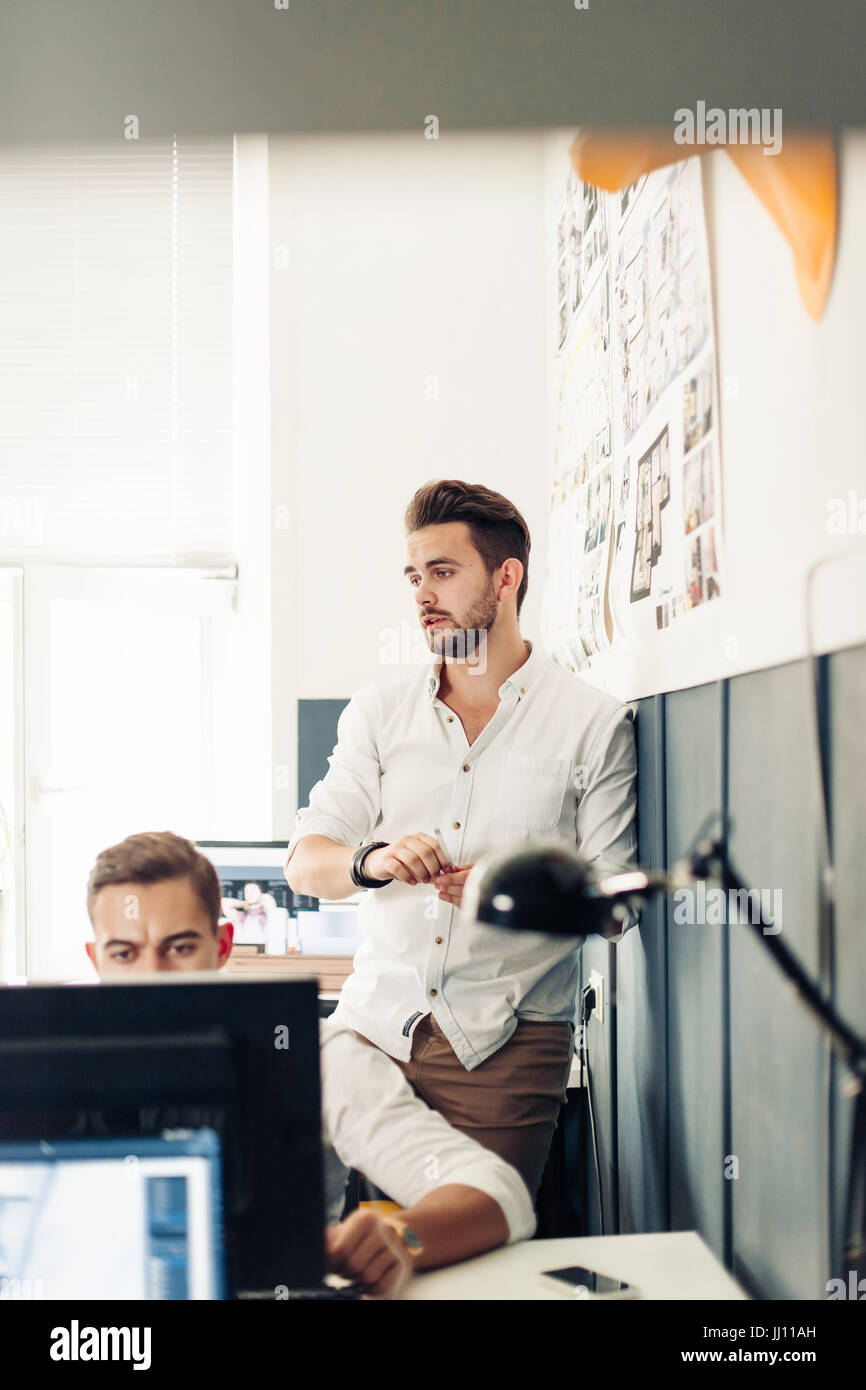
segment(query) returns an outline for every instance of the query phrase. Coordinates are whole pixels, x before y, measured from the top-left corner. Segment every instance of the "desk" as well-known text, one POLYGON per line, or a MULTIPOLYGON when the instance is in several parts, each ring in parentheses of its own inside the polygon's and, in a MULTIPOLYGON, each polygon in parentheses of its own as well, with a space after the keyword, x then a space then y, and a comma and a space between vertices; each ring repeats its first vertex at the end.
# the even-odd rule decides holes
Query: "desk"
POLYGON ((568 1301, 568 1297, 547 1290, 537 1276, 542 1270, 580 1265, 615 1276, 639 1288, 641 1298, 657 1300, 744 1300, 748 1297, 696 1232, 684 1232, 582 1237, 527 1241, 500 1249, 452 1267, 416 1275, 397 1300, 453 1300, 568 1301))
POLYGON ((299 952, 275 955, 259 952, 255 946, 242 943, 235 946, 227 962, 222 968, 226 975, 266 975, 291 978, 302 976, 314 976, 319 979, 320 997, 325 996, 337 998, 346 978, 352 973, 354 959, 350 956, 323 956, 304 954, 299 952))

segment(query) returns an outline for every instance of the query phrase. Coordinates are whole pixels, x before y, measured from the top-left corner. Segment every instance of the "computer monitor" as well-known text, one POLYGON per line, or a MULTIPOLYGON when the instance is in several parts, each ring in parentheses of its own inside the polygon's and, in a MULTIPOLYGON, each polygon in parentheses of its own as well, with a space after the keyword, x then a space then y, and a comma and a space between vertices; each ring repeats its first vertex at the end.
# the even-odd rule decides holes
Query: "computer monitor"
POLYGON ((210 1300, 224 1297, 220 1145, 214 1130, 167 1131, 156 1138, 74 1140, 0 1144, 0 1298, 114 1300, 210 1300))
POLYGON ((325 1270, 317 983, 315 979, 238 979, 209 972, 88 986, 12 986, 0 988, 0 1145, 45 1144, 71 1163, 82 1161, 60 1147, 63 1143, 120 1140, 135 1158, 135 1138, 164 1143, 172 1131, 212 1131, 219 1141, 226 1297, 277 1297, 278 1291, 319 1286, 325 1270))
POLYGON ((354 955, 361 941, 361 929, 358 914, 359 891, 347 898, 336 901, 296 894, 290 889, 284 875, 287 847, 285 842, 200 841, 196 845, 213 863, 220 879, 223 915, 233 923, 235 944, 255 946, 271 955, 298 950, 314 955, 354 955))
POLYGON ((285 878, 286 842, 246 842, 198 841, 197 846, 213 863, 220 879, 223 915, 233 922, 235 944, 254 944, 274 953, 285 952, 291 941, 290 923, 295 913, 294 896, 285 878))

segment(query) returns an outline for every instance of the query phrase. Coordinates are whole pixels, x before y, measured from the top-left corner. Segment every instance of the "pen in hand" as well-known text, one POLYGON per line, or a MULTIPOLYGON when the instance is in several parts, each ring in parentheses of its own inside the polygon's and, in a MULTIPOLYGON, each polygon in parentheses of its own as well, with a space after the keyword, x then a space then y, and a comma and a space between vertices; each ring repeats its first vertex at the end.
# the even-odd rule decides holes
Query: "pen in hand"
POLYGON ((441 850, 446 859, 446 866, 442 872, 455 872, 455 867, 445 845, 441 829, 438 827, 434 827, 434 834, 439 844, 441 850))

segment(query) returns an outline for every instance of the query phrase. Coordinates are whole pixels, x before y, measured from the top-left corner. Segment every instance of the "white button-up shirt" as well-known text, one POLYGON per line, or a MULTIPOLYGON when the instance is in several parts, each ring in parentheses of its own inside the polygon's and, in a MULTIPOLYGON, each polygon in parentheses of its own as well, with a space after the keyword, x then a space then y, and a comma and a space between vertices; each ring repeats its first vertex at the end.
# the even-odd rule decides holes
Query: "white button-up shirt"
MULTIPOLYGON (((558 837, 576 846, 599 873, 614 873, 636 866, 636 764, 633 705, 625 705, 570 673, 528 643, 529 657, 499 688, 500 703, 489 723, 471 745, 457 715, 437 696, 442 659, 392 683, 364 685, 339 716, 337 741, 326 776, 313 787, 288 846, 287 864, 300 838, 317 833, 348 847, 441 828, 446 851, 457 868, 473 864, 486 852, 523 844, 529 838, 558 837)), ((421 1018, 432 1012, 464 1067, 472 1070, 510 1039, 519 1019, 576 1022, 578 957, 574 940, 474 923, 461 909, 441 901, 431 884, 411 886, 396 880, 362 895, 360 911, 364 937, 334 1016, 400 1061, 410 1060, 413 1030, 421 1018)))

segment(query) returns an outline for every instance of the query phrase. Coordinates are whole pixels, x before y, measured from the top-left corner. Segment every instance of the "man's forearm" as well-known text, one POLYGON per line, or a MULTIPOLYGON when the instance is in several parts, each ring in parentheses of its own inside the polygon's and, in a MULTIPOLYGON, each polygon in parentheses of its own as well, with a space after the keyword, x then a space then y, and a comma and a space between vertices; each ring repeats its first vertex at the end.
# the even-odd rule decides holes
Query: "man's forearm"
POLYGON ((396 1214, 396 1220, 409 1226, 416 1233, 423 1248, 414 1260, 415 1270, 435 1268, 480 1254, 505 1244, 509 1238, 509 1226, 502 1208, 493 1198, 475 1187, 454 1183, 441 1186, 421 1199, 417 1204, 396 1214))
POLYGON ((347 847, 323 835, 312 834, 299 840, 286 867, 285 875, 292 892, 319 898, 339 900, 354 895, 358 890, 350 876, 349 869, 352 858, 358 846, 347 847))

